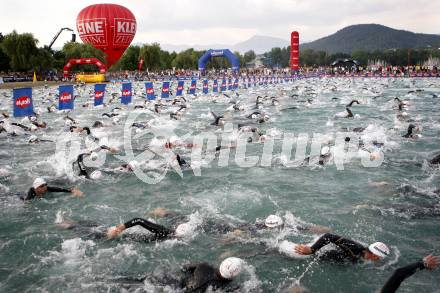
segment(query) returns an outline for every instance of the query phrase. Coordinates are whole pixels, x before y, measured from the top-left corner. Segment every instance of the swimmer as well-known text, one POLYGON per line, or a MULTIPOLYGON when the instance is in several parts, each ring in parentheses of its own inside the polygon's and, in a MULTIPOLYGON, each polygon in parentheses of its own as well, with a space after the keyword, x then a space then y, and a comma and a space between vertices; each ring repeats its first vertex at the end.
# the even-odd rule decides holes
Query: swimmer
POLYGON ((220 126, 224 124, 223 118, 225 117, 223 116, 218 116, 214 113, 211 110, 211 113, 214 118, 214 122, 211 123, 211 125, 220 126))
MULTIPOLYGON (((170 276, 164 276, 160 278, 154 277, 150 282, 154 284, 155 282, 168 287, 171 285, 180 292, 208 292, 208 287, 210 292, 214 291, 229 292, 241 292, 240 286, 232 284, 233 280, 242 272, 244 266, 244 262, 242 259, 235 257, 229 257, 222 262, 218 268, 207 263, 187 264, 182 266, 180 270, 183 275, 178 277, 170 276)), ((129 277, 119 278, 120 281, 127 282, 131 287, 136 283, 144 283, 149 276, 143 277, 129 277)))
POLYGON ((91 138, 93 141, 98 142, 99 142, 99 138, 95 137, 91 132, 90 128, 88 127, 82 127, 74 126, 70 126, 69 130, 71 131, 69 132, 81 133, 85 131, 87 136, 91 138))
POLYGON ((103 113, 102 116, 107 116, 105 117, 112 118, 120 115, 116 113, 103 113))
POLYGON ((341 262, 342 261, 348 260, 354 263, 363 260, 379 261, 391 254, 389 249, 383 242, 376 242, 366 247, 365 247, 359 243, 349 239, 343 238, 337 235, 326 233, 317 240, 312 246, 302 245, 296 245, 295 252, 302 255, 309 255, 314 254, 323 247, 331 243, 337 246, 337 249, 328 251, 318 257, 321 259, 327 259, 341 262))
POLYGON ((181 238, 186 236, 190 234, 193 230, 189 223, 183 223, 177 226, 174 230, 141 218, 135 218, 123 224, 109 228, 107 231, 107 235, 108 239, 112 239, 117 237, 125 230, 135 226, 140 226, 154 234, 149 240, 152 241, 157 241, 175 238, 181 238))
POLYGON ((92 126, 92 128, 99 128, 104 127, 104 126, 103 122, 99 121, 95 121, 92 126))
POLYGON ((352 112, 349 108, 346 108, 347 113, 348 113, 346 117, 344 118, 353 118, 354 116, 352 112))
POLYGON ((353 103, 357 103, 358 105, 361 103, 357 100, 353 100, 345 107, 352 107, 353 103))
POLYGON ((76 188, 64 189, 65 188, 52 187, 48 186, 45 180, 41 178, 36 178, 33 183, 32 187, 29 190, 26 196, 20 198, 25 201, 30 200, 36 198, 41 198, 45 196, 47 192, 57 192, 70 193, 75 197, 81 197, 84 195, 83 194, 80 190, 76 188))
MULTIPOLYGON (((286 227, 286 225, 281 217, 277 215, 272 214, 272 215, 267 216, 264 222, 259 222, 252 224, 247 223, 236 226, 225 226, 220 228, 226 233, 230 233, 231 232, 235 235, 249 235, 249 233, 255 233, 259 231, 266 230, 281 230, 286 227)), ((299 231, 305 231, 310 232, 314 234, 321 234, 330 232, 330 228, 322 226, 307 224, 299 224, 294 226, 295 229, 299 231)), ((217 223, 216 227, 221 227, 217 223)))
POLYGON ((36 144, 42 142, 54 142, 51 140, 39 139, 37 136, 33 135, 31 135, 28 140, 28 143, 32 144, 36 144))
POLYGON ((203 263, 191 265, 187 265, 183 267, 182 271, 187 274, 182 283, 182 287, 187 290, 184 292, 205 292, 210 287, 214 291, 220 290, 227 292, 240 291, 238 286, 231 287, 231 283, 235 277, 239 275, 243 269, 244 263, 242 259, 235 257, 226 258, 220 265, 218 269, 207 263, 203 263))
POLYGON ((432 159, 429 161, 429 163, 435 165, 433 164, 437 165, 440 164, 440 154, 437 155, 432 159))
POLYGON ((38 128, 37 127, 33 125, 29 127, 19 123, 12 122, 11 125, 16 126, 24 130, 29 132, 34 131, 36 131, 38 128))
POLYGON ((418 271, 426 269, 430 270, 434 270, 438 267, 439 263, 439 258, 435 256, 429 255, 419 261, 397 269, 390 278, 389 278, 384 286, 379 293, 393 293, 397 291, 403 281, 418 271))
POLYGON ((413 133, 414 128, 415 128, 417 127, 413 124, 410 124, 408 127, 407 133, 401 137, 415 139, 419 138, 418 137, 418 135, 413 133))

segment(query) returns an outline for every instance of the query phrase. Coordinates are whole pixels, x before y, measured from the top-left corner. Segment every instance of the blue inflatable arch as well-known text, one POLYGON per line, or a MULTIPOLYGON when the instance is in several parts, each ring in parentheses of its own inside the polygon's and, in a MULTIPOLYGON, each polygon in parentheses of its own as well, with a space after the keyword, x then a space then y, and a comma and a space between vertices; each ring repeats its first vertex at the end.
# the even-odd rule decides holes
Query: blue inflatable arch
POLYGON ((237 71, 240 69, 240 62, 238 58, 228 49, 222 49, 214 50, 210 49, 199 59, 198 63, 198 67, 200 71, 202 71, 206 69, 206 63, 213 57, 226 57, 230 61, 232 66, 231 65, 232 70, 237 71))

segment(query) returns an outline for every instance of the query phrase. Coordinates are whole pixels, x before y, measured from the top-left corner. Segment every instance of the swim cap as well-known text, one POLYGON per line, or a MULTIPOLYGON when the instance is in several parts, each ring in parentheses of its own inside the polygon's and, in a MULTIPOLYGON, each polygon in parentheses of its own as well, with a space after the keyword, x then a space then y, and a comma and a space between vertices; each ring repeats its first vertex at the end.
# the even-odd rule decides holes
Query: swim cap
POLYGON ((114 117, 113 119, 113 123, 116 124, 120 123, 119 122, 119 118, 118 117, 114 117))
POLYGON ((33 125, 31 125, 30 129, 31 131, 35 131, 39 128, 37 126, 33 125))
POLYGON ((100 179, 102 176, 102 175, 101 171, 97 170, 93 171, 90 175, 90 178, 94 180, 100 179))
POLYGON ((175 231, 175 235, 178 237, 184 237, 190 230, 191 232, 191 225, 190 227, 189 223, 184 223, 179 225, 178 225, 175 231))
POLYGON ((242 270, 243 266, 243 262, 244 261, 239 258, 235 257, 230 257, 226 259, 221 263, 219 268, 220 274, 223 278, 227 279, 231 279, 237 276, 242 270))
POLYGON ((134 160, 132 162, 131 160, 128 164, 128 168, 129 167, 133 170, 138 167, 139 163, 138 161, 134 160))
POLYGON ((265 226, 270 227, 268 228, 273 228, 278 227, 284 224, 282 218, 276 215, 270 215, 266 218, 265 222, 265 226))
POLYGON ((330 152, 330 147, 326 146, 324 146, 321 150, 321 155, 324 156, 328 155, 330 152))
POLYGON ((38 141, 38 137, 34 135, 31 135, 29 138, 28 142, 31 143, 37 142, 38 141))
POLYGON ((73 124, 71 120, 66 120, 65 122, 65 126, 71 126, 73 124))
POLYGON ((36 117, 35 116, 31 116, 29 119, 30 121, 35 122, 36 121, 36 117))
POLYGON ((94 152, 92 152, 90 156, 90 158, 93 162, 94 161, 98 158, 98 154, 94 152))
POLYGON ((35 189, 43 185, 47 184, 45 180, 42 178, 36 178, 33 183, 32 187, 35 189))
POLYGON ((377 256, 381 257, 379 258, 384 258, 390 254, 390 251, 388 247, 384 243, 380 242, 376 242, 372 244, 368 247, 368 249, 369 251, 377 256))

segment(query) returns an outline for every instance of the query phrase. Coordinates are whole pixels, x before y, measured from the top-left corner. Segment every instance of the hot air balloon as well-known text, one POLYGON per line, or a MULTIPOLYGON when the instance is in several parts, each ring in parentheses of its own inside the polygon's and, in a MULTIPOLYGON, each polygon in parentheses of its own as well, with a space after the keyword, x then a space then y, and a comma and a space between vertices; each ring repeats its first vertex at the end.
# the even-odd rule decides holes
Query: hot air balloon
POLYGON ((104 52, 107 56, 107 68, 117 62, 134 38, 136 31, 136 19, 130 10, 122 6, 114 4, 96 4, 85 8, 77 15, 77 29, 80 37, 84 43, 89 43, 104 52))

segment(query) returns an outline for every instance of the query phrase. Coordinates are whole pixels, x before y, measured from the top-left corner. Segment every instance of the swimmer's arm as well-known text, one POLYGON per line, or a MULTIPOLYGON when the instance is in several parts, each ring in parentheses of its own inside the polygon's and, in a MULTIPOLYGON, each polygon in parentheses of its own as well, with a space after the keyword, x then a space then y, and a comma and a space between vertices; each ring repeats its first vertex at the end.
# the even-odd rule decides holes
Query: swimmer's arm
POLYGON ((355 244, 358 245, 358 244, 351 240, 343 238, 340 236, 334 234, 328 233, 327 233, 322 236, 310 247, 313 254, 314 253, 315 253, 323 247, 331 243, 332 243, 340 247, 343 246, 347 245, 351 246, 355 244))
POLYGON ((428 255, 423 258, 423 260, 409 265, 408 266, 397 269, 382 289, 380 293, 394 293, 398 289, 400 285, 404 280, 412 275, 416 272, 423 269, 434 270, 439 266, 440 261, 438 257, 432 255, 428 255))
POLYGON ((407 266, 397 269, 389 279, 381 290, 380 293, 391 293, 396 292, 396 291, 400 286, 400 285, 404 280, 412 275, 418 271, 421 270, 425 269, 425 265, 424 265, 423 261, 418 261, 420 262, 413 263, 407 266))
POLYGON ((168 235, 172 233, 170 230, 165 227, 141 218, 135 218, 123 224, 125 228, 126 229, 139 225, 151 232, 155 234, 160 236, 164 236, 168 235))
POLYGON ((64 188, 52 187, 48 186, 47 189, 48 192, 57 192, 70 193, 74 196, 76 197, 80 197, 84 195, 83 194, 79 189, 75 188, 66 189, 64 188))

